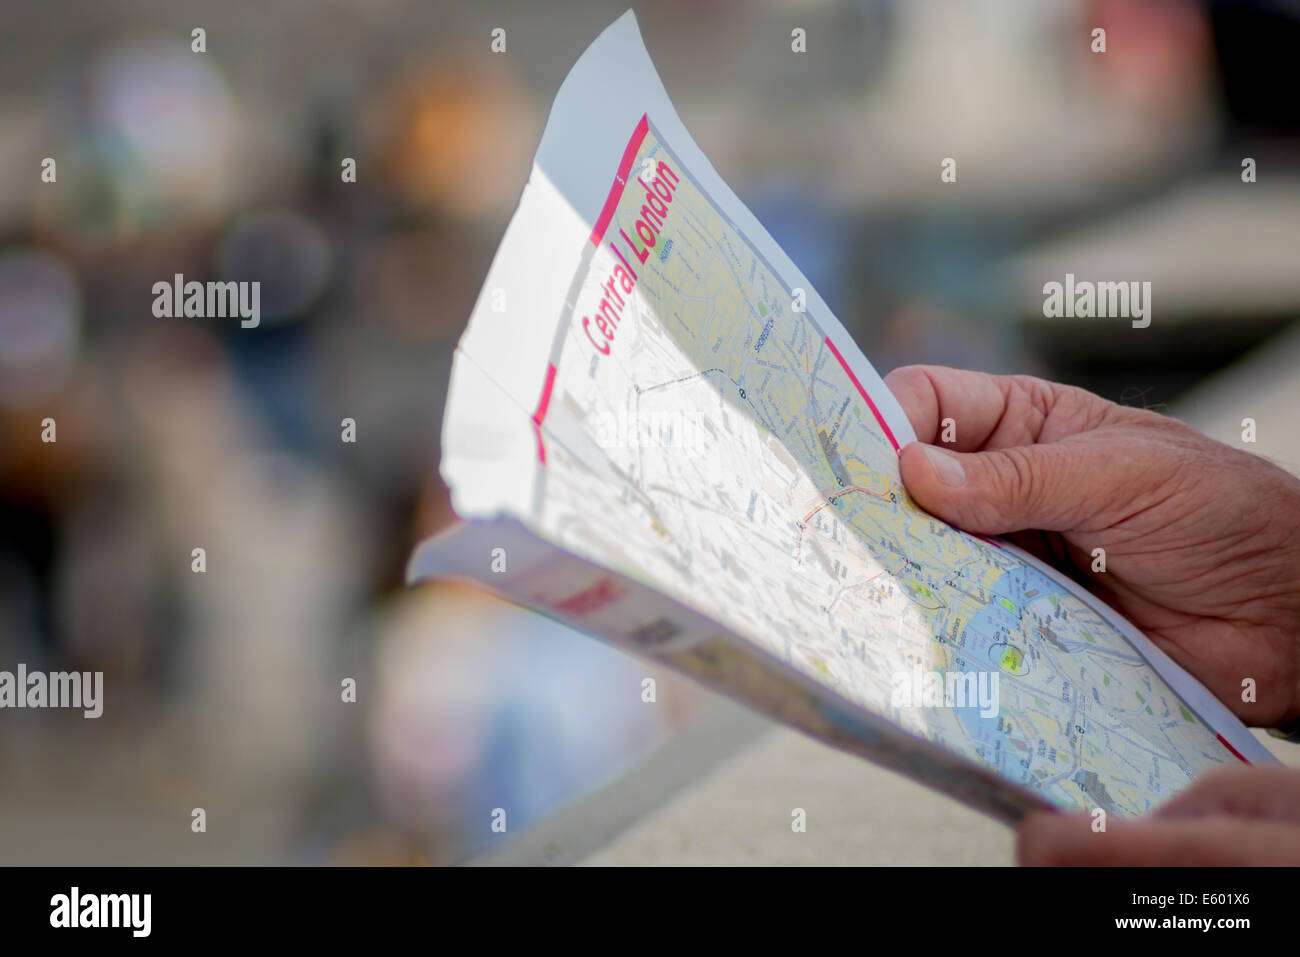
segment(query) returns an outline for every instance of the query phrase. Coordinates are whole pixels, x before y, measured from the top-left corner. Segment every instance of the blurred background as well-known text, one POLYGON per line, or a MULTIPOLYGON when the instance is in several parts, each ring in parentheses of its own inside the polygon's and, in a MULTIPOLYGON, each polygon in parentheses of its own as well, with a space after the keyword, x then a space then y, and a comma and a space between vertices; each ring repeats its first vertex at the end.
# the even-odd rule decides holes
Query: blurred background
MULTIPOLYGON (((710 696, 581 636, 455 584, 403 588, 402 567, 415 542, 453 520, 437 473, 440 418, 451 354, 523 184, 552 98, 570 65, 625 2, 372 0, 0 2, 0 668, 104 671, 105 712, 0 711, 0 863, 451 863, 479 858, 503 837, 490 831, 492 809, 507 809, 509 834, 527 831, 680 744, 709 737, 710 696), (237 320, 154 318, 152 285, 184 279, 261 281, 261 326, 242 330, 237 320), (642 701, 642 678, 658 679, 656 702, 642 701), (193 834, 191 810, 202 807, 208 832, 193 834), (45 418, 57 422, 57 442, 41 442, 45 418), (493 29, 505 30, 505 52, 490 50, 493 29), (356 442, 342 441, 343 419, 355 419, 356 442)), ((1033 373, 1086 386, 1116 401, 1163 409, 1217 405, 1219 437, 1232 442, 1241 414, 1291 427, 1300 374, 1300 107, 1295 80, 1300 1, 1099 0, 699 2, 634 3, 649 51, 684 121, 714 165, 807 274, 880 371, 919 361, 1033 373), (1138 332, 1123 321, 1043 319, 1043 282, 1080 278, 1153 282, 1153 325, 1138 332), (1211 400, 1206 382, 1262 380, 1240 369, 1266 368, 1270 399, 1211 400), (806 29, 808 53, 791 53, 793 28, 806 29), (943 158, 956 159, 956 183, 939 181, 943 158), (1106 29, 1106 53, 1090 52, 1094 27, 1106 29), (1242 183, 1243 159, 1255 160, 1257 182, 1242 183)))

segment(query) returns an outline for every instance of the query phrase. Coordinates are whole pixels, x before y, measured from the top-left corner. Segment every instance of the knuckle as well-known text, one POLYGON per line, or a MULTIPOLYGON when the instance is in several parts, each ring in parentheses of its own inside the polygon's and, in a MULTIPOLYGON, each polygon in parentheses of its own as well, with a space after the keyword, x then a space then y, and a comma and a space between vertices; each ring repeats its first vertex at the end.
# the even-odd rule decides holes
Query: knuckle
POLYGON ((1036 476, 1036 471, 1026 449, 1021 447, 1013 447, 997 451, 993 461, 997 463, 992 471, 991 480, 994 487, 993 491, 1001 501, 1023 507, 1033 505, 1041 484, 1036 476))
POLYGON ((1014 409, 1017 418, 1024 423, 1024 427, 1030 437, 1034 440, 1038 439, 1059 401, 1059 386, 1046 380, 1026 375, 1012 376, 1013 389, 1007 404, 1014 409))

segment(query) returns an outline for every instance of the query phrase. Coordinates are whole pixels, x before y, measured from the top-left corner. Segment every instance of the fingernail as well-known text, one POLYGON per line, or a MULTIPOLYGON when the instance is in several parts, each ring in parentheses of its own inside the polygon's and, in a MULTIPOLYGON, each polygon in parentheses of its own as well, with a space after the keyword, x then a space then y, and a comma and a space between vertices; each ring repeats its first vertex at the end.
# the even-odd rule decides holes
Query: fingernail
POLYGON ((931 446, 925 446, 925 451, 940 481, 947 486, 956 487, 963 486, 967 480, 963 467, 957 458, 946 452, 931 446))

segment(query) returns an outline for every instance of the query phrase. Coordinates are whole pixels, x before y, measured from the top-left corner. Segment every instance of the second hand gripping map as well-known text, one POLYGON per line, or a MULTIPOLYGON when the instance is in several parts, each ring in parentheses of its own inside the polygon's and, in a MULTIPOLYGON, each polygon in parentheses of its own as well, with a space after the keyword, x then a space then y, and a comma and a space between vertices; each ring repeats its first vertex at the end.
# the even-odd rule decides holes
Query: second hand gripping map
POLYGON ((1233 715, 1122 618, 1079 586, 1007 543, 975 537, 932 517, 908 499, 896 455, 915 436, 901 408, 827 305, 707 161, 673 109, 629 11, 605 31, 577 62, 557 94, 530 176, 455 356, 445 415, 441 467, 461 523, 417 549, 407 577, 461 576, 637 655, 661 662, 823 741, 882 763, 1008 823, 1037 807, 1096 810, 1125 817, 1146 813, 1216 765, 1274 760, 1233 715))

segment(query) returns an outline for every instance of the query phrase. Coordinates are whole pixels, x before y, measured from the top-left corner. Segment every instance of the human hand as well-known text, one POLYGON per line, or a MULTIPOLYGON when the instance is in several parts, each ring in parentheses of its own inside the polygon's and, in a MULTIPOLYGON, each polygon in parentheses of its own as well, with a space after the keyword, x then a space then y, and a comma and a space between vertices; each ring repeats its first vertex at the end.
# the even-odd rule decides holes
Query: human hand
POLYGON ((1235 766, 1219 769, 1201 778, 1149 816, 1137 821, 1109 821, 1105 831, 1093 831, 1091 814, 1034 813, 1025 819, 1018 832, 1016 852, 1018 861, 1023 865, 1136 866, 1181 866, 1300 865, 1300 769, 1274 766, 1254 767, 1235 766))
POLYGON ((999 376, 935 366, 908 366, 893 371, 884 379, 910 419, 919 441, 900 451, 901 476, 911 497, 927 511, 968 532, 1000 535, 1069 571, 1125 615, 1158 646, 1249 724, 1275 725, 1300 716, 1300 480, 1263 459, 1215 441, 1174 419, 1112 403, 1083 390, 1026 376, 999 376), (954 420, 956 438, 942 448, 936 447, 945 418, 954 420), (1091 573, 1093 549, 1105 549, 1105 572, 1091 573), (1255 681, 1255 701, 1243 701, 1243 679, 1255 681))

